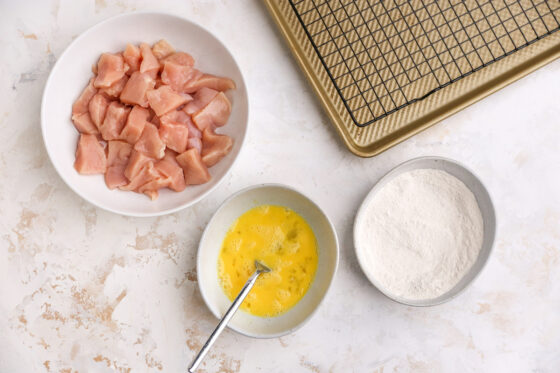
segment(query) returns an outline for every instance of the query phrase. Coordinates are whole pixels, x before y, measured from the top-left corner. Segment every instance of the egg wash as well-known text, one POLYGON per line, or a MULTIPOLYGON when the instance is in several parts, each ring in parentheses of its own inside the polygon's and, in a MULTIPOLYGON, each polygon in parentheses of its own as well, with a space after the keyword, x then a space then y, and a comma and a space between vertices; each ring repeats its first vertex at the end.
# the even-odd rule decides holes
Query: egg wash
POLYGON ((318 252, 316 238, 311 228, 303 218, 291 209, 282 206, 270 205, 260 205, 245 212, 235 221, 226 234, 218 259, 218 270, 219 282, 230 300, 234 300, 248 279, 255 271, 254 260, 259 260, 271 269, 270 273, 262 274, 240 307, 252 315, 264 317, 277 316, 287 311, 302 299, 313 281, 318 263, 318 252))

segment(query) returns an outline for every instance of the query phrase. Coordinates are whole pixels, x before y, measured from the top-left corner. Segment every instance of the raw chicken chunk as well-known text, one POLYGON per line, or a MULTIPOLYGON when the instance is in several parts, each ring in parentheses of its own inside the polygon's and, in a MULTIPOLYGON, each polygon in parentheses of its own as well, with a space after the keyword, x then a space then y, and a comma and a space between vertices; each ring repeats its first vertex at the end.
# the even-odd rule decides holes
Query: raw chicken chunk
POLYGON ((190 117, 184 111, 180 110, 172 110, 159 118, 162 123, 186 124, 190 121, 191 121, 190 117))
POLYGON ((75 169, 81 174, 93 174, 104 173, 107 168, 107 160, 105 154, 105 150, 95 135, 81 134, 78 143, 76 153, 76 157, 74 165, 75 169))
POLYGON ((135 150, 143 153, 152 158, 159 159, 163 158, 165 149, 165 145, 159 135, 158 130, 156 126, 146 121, 144 129, 141 136, 134 146, 135 150))
POLYGON ((72 116, 82 114, 88 112, 88 106, 90 101, 97 92, 97 90, 93 84, 94 78, 91 78, 88 83, 86 87, 75 102, 72 107, 72 116))
POLYGON ((231 104, 223 92, 220 92, 201 110, 192 117, 193 121, 201 131, 214 126, 219 127, 226 124, 231 112, 231 104))
POLYGON ((187 148, 188 134, 188 127, 183 124, 179 124, 169 123, 163 122, 159 128, 159 135, 164 144, 169 148, 179 153, 185 152, 187 148))
POLYGON ((119 97, 125 86, 129 78, 126 74, 123 77, 111 85, 110 87, 106 88, 102 88, 98 91, 101 93, 104 93, 109 96, 115 98, 119 98, 119 97))
POLYGON ((99 88, 107 88, 109 87, 122 78, 125 74, 125 67, 124 60, 122 56, 118 54, 103 53, 100 58, 98 62, 97 68, 98 74, 94 81, 94 87, 99 88))
POLYGON ((153 173, 149 174, 153 177, 149 181, 138 187, 136 191, 139 193, 144 193, 149 196, 152 200, 158 197, 157 190, 159 189, 168 187, 171 183, 171 179, 161 174, 154 164, 153 169, 153 173))
POLYGON ((132 145, 124 141, 116 140, 109 141, 107 146, 108 150, 107 155, 107 165, 110 166, 122 165, 126 166, 127 165, 133 149, 132 145))
POLYGON ((176 159, 177 154, 170 150, 166 150, 164 158, 156 163, 155 166, 159 173, 167 177, 170 181, 168 187, 173 190, 179 192, 186 188, 185 180, 183 170, 180 166, 176 159))
POLYGON ((128 179, 125 177, 124 172, 132 151, 132 145, 129 144, 123 141, 114 140, 108 142, 108 148, 107 163, 108 167, 105 176, 105 181, 109 189, 114 189, 128 184, 128 179))
POLYGON ((146 94, 149 90, 153 89, 155 85, 154 79, 149 75, 138 72, 134 72, 129 79, 120 95, 120 100, 124 103, 135 105, 139 105, 143 107, 148 107, 148 102, 146 94))
MULTIPOLYGON (((140 170, 129 179, 131 181, 126 185, 119 188, 125 190, 131 190, 135 191, 142 186, 147 183, 157 178, 161 177, 159 173, 154 166, 154 162, 151 160, 146 162, 140 170)), ((127 171, 125 170, 125 176, 127 171)))
POLYGON ((190 149, 194 148, 195 149, 200 153, 202 152, 202 141, 200 137, 192 137, 188 139, 187 144, 187 150, 190 149))
POLYGON ((202 184, 208 182, 211 178, 207 168, 203 162, 199 153, 196 149, 190 149, 185 152, 177 156, 176 159, 178 163, 183 169, 185 180, 186 185, 193 185, 202 184))
POLYGON ((188 123, 187 121, 187 126, 189 129, 189 138, 196 138, 201 139, 202 137, 202 133, 194 123, 189 119, 188 123))
POLYGON ((129 65, 129 69, 126 74, 130 75, 139 70, 141 61, 141 53, 139 48, 131 44, 127 44, 125 51, 123 52, 123 56, 125 63, 129 65))
POLYGON ((184 92, 188 93, 192 93, 197 91, 204 87, 210 88, 219 91, 226 91, 230 89, 234 89, 235 85, 234 81, 228 78, 220 77, 215 76, 210 74, 205 74, 200 78, 193 82, 184 88, 184 92))
POLYGON ((159 195, 159 192, 156 190, 147 190, 149 191, 144 191, 144 194, 149 197, 152 201, 157 199, 159 195))
POLYGON ((202 160, 207 167, 211 167, 217 163, 231 151, 233 143, 233 140, 229 136, 225 135, 220 135, 213 132, 209 129, 207 129, 203 132, 202 141, 202 153, 201 151, 202 160))
POLYGON ((135 144, 140 137, 143 131, 148 118, 150 114, 148 110, 139 106, 134 106, 129 114, 124 128, 121 133, 120 138, 126 141, 131 144, 135 144))
POLYGON ((166 40, 162 39, 153 45, 152 50, 153 53, 156 58, 160 60, 174 53, 176 51, 175 50, 166 40))
POLYGON ((210 88, 204 87, 199 90, 193 95, 193 101, 186 104, 183 110, 188 114, 192 115, 198 112, 203 109, 206 105, 212 101, 219 92, 210 88))
POLYGON ((156 115, 161 116, 168 112, 177 108, 187 102, 192 100, 192 96, 185 94, 180 94, 174 91, 171 87, 167 86, 163 86, 157 89, 151 90, 146 93, 150 107, 155 111, 156 115))
POLYGON ((152 52, 152 51, 149 45, 145 43, 140 43, 140 49, 142 57, 142 63, 141 61, 139 72, 148 74, 152 79, 156 79, 160 66, 159 62, 152 52))
POLYGON ((88 112, 81 114, 72 116, 72 120, 75 127, 80 133, 85 134, 92 134, 94 135, 99 133, 98 128, 92 120, 89 113, 88 112))
POLYGON ((161 123, 182 124, 186 125, 188 129, 188 137, 191 138, 195 137, 200 138, 202 137, 202 133, 193 123, 190 116, 186 114, 183 110, 175 110, 168 113, 160 117, 161 123))
POLYGON ((121 131, 125 125, 128 115, 131 111, 130 107, 127 107, 115 101, 114 101, 109 104, 103 123, 100 127, 100 131, 102 136, 104 140, 115 140, 120 138, 121 131))
POLYGON ((101 126, 105 117, 107 109, 110 103, 110 101, 105 95, 97 93, 89 102, 89 113, 93 122, 98 129, 101 126))
POLYGON ((134 179, 147 164, 154 161, 154 160, 143 153, 133 149, 130 156, 129 161, 126 168, 125 167, 124 175, 130 180, 134 179))
POLYGON ((188 86, 198 80, 202 75, 200 71, 190 66, 186 66, 175 63, 176 62, 166 61, 163 66, 163 70, 161 76, 162 83, 168 85, 176 91, 181 93, 188 86))
POLYGON ((125 166, 117 165, 119 166, 112 166, 108 167, 105 176, 105 182, 108 188, 112 190, 113 189, 125 186, 129 183, 128 179, 124 176, 124 172, 125 166))
POLYGON ((173 62, 180 65, 189 66, 194 66, 194 60, 192 56, 187 53, 183 52, 177 52, 170 55, 163 59, 162 63, 169 62, 173 62))

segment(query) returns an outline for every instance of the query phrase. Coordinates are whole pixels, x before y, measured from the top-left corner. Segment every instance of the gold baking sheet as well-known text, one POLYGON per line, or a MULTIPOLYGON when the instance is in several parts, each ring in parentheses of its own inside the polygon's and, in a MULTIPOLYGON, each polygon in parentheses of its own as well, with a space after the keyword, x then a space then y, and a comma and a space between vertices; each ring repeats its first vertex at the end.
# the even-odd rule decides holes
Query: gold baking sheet
POLYGON ((345 144, 354 154, 365 157, 373 156, 381 152, 499 89, 558 57, 560 52, 560 1, 506 1, 502 0, 480 1, 434 1, 308 0, 264 0, 271 14, 345 144))

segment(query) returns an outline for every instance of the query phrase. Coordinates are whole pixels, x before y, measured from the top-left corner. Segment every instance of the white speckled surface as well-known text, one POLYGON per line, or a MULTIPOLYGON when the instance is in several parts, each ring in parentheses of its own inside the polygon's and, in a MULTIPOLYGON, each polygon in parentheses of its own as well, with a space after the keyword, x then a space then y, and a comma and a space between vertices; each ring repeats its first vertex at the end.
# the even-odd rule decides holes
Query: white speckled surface
POLYGON ((203 366, 206 372, 442 372, 459 371, 560 372, 560 60, 546 67, 375 158, 359 159, 343 148, 260 2, 256 0, 232 1, 121 1, 19 0, 0 3, 0 42, 4 49, 0 70, 0 177, 0 372, 181 372, 217 322, 203 304, 196 284, 195 253, 200 234, 215 208, 230 194, 254 183, 277 182, 289 184, 312 196, 332 218, 341 240, 341 261, 335 284, 320 312, 302 329, 290 336, 271 340, 254 340, 226 331, 203 366), (113 15, 134 10, 159 10, 183 15, 210 28, 232 49, 246 77, 250 96, 252 125, 246 146, 228 179, 209 197, 194 207, 169 216, 151 219, 126 218, 96 209, 71 192, 57 175, 46 156, 39 129, 40 97, 51 66, 71 40, 90 26, 113 15), (396 164, 419 155, 439 155, 453 158, 471 167, 487 185, 494 199, 498 217, 498 234, 494 255, 476 283, 464 294, 446 305, 419 309, 396 304, 375 291, 360 271, 352 248, 352 222, 359 203, 377 179, 396 164))

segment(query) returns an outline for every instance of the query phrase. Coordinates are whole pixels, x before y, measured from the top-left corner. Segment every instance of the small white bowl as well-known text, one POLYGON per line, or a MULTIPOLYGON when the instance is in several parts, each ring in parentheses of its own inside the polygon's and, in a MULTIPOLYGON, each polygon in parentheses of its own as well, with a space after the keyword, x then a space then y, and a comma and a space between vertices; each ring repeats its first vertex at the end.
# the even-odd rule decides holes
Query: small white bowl
POLYGON ((274 338, 293 332, 309 320, 316 311, 330 288, 338 265, 339 254, 337 234, 332 224, 326 215, 317 205, 304 195, 289 187, 277 184, 264 184, 246 188, 228 198, 220 207, 209 222, 203 234, 199 245, 197 263, 198 283, 203 299, 210 310, 217 318, 221 318, 231 303, 219 283, 217 267, 219 253, 225 236, 232 223, 241 215, 249 209, 264 204, 280 205, 290 208, 304 218, 311 227, 317 239, 319 255, 319 261, 314 280, 304 297, 292 308, 280 316, 267 318, 255 316, 239 309, 227 326, 233 330, 249 337, 262 338, 274 338))
POLYGON ((84 199, 101 208, 120 214, 132 216, 155 216, 171 213, 191 205, 205 197, 222 181, 233 165, 243 145, 248 123, 248 101, 245 83, 237 63, 226 47, 210 32, 190 21, 170 14, 154 13, 131 13, 111 18, 92 27, 75 39, 59 58, 49 75, 43 95, 41 113, 41 126, 46 149, 55 168, 67 185, 84 199), (127 43, 147 42, 151 44, 161 39, 165 39, 178 50, 190 53, 195 58, 196 64, 202 71, 232 78, 237 85, 237 89, 226 92, 233 105, 229 122, 219 131, 235 139, 230 153, 210 170, 212 180, 203 185, 187 187, 185 191, 179 193, 161 189, 159 198, 154 202, 142 194, 117 190, 109 190, 106 186, 102 175, 87 176, 78 174, 73 167, 78 134, 71 121, 71 107, 92 75, 91 68, 102 52, 116 52, 124 49, 127 43))
POLYGON ((490 196, 483 184, 468 168, 452 160, 440 157, 431 156, 412 159, 397 166, 380 179, 365 198, 359 209, 354 222, 354 245, 358 261, 364 273, 371 283, 386 296, 397 302, 412 306, 432 306, 446 302, 458 295, 472 283, 483 269, 492 251, 496 229, 496 220, 494 207, 490 196), (365 220, 365 211, 378 191, 391 180, 401 174, 416 169, 437 169, 445 171, 460 180, 471 190, 475 197, 482 215, 484 232, 482 245, 477 259, 471 268, 457 284, 447 292, 438 297, 431 299, 414 300, 402 298, 391 293, 377 282, 375 274, 371 272, 365 264, 363 245, 360 241, 358 232, 365 220))

